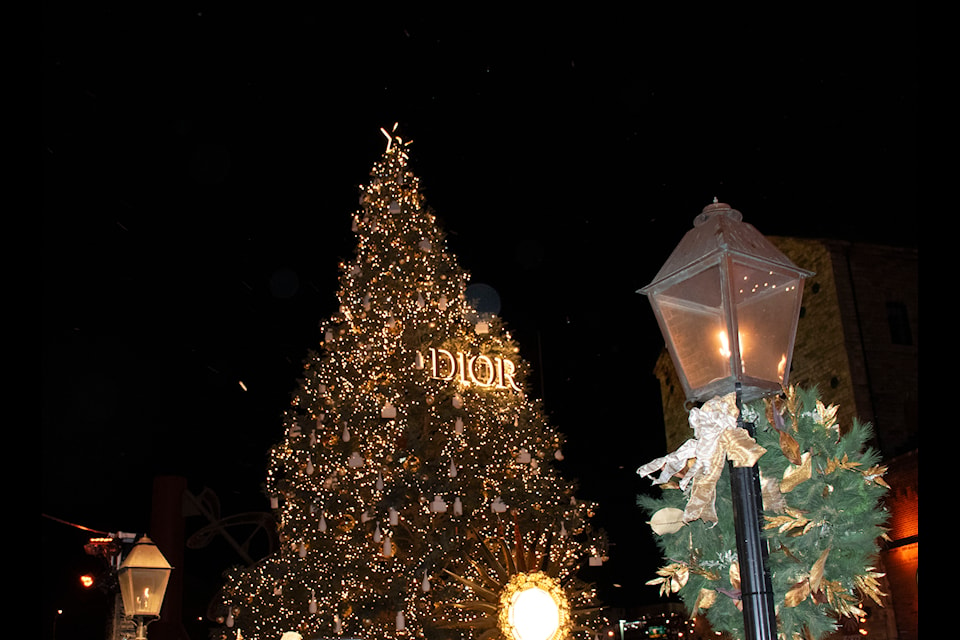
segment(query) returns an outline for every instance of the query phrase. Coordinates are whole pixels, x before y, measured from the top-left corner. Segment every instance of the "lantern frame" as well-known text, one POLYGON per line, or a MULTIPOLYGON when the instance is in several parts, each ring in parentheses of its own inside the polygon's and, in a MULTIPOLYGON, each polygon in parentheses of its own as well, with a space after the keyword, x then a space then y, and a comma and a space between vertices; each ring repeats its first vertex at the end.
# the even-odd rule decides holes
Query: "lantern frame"
POLYGON ((803 280, 814 273, 798 267, 751 225, 742 221, 742 214, 725 203, 715 202, 705 208, 650 284, 638 291, 649 299, 688 401, 702 402, 740 387, 744 403, 779 392, 788 382, 803 290, 803 280))
POLYGON ((170 576, 173 568, 154 543, 148 536, 142 536, 120 564, 117 575, 123 603, 125 616, 135 618, 152 618, 159 617, 170 576))

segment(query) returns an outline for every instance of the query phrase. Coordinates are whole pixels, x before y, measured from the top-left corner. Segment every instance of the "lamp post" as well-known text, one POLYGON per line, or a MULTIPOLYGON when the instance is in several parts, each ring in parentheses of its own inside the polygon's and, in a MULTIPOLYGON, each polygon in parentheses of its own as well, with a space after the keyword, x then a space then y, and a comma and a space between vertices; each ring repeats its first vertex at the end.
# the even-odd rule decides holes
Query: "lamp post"
MULTIPOLYGON (((696 403, 736 391, 739 426, 755 437, 754 425, 743 421, 743 403, 777 393, 787 384, 801 302, 804 279, 813 273, 800 269, 727 204, 715 202, 704 209, 651 283, 638 291, 649 299, 688 402, 696 403)), ((762 495, 757 467, 730 467, 734 522, 740 567, 746 640, 775 640, 776 626, 771 580, 767 563, 768 550, 761 533, 762 495)))
POLYGON ((136 626, 136 640, 146 640, 146 625, 160 615, 160 611, 172 568, 154 543, 147 536, 143 536, 135 544, 118 569, 118 577, 125 616, 134 618, 136 626))

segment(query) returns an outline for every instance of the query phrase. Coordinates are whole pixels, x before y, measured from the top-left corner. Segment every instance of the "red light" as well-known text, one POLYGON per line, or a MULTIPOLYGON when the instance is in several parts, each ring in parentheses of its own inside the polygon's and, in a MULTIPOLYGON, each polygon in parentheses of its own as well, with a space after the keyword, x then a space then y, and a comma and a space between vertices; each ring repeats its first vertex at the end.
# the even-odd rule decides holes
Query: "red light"
POLYGON ((85 588, 91 588, 94 584, 94 578, 90 575, 84 575, 80 577, 81 585, 85 588))

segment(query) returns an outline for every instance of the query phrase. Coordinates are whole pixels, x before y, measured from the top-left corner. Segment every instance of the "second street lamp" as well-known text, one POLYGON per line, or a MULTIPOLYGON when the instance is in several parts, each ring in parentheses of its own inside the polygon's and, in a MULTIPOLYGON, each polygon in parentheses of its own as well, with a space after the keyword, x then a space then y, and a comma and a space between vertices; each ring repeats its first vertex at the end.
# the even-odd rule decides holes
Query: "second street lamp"
POLYGON ((135 544, 118 569, 118 578, 125 615, 136 620, 136 640, 146 640, 146 624, 159 616, 172 568, 157 547, 149 537, 143 536, 135 544))
MULTIPOLYGON (((648 296, 688 401, 696 404, 735 391, 739 426, 755 437, 753 425, 742 420, 743 403, 777 393, 787 385, 804 281, 813 273, 799 268, 728 205, 715 202, 704 209, 651 283, 638 292, 648 296)), ((773 640, 777 634, 770 573, 767 568, 767 549, 761 533, 762 496, 757 466, 741 467, 730 466, 738 558, 740 562, 746 640, 773 640)))

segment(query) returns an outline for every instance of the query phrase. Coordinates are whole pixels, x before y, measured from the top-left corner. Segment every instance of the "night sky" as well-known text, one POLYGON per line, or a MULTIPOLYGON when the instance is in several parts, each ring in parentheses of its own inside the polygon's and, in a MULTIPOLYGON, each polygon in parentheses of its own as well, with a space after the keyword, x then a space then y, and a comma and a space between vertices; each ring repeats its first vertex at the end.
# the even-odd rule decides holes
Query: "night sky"
MULTIPOLYGON (((225 515, 266 508, 261 491, 268 448, 282 437, 281 417, 304 358, 320 339, 318 322, 336 310, 337 264, 353 254, 350 216, 358 207, 358 188, 384 149, 383 126, 411 140, 411 165, 462 266, 499 296, 500 312, 534 369, 533 389, 570 442, 564 469, 581 482, 581 496, 600 502, 599 520, 615 543, 606 590, 617 603, 657 601, 656 588, 643 586, 658 566, 654 544, 633 499, 650 484, 635 475, 636 467, 665 453, 654 363, 663 343, 646 299, 635 292, 650 281, 702 208, 716 198, 731 205, 763 233, 916 246, 914 16, 902 8, 799 5, 793 10, 709 8, 499 10, 487 5, 429 10, 327 8, 316 3, 97 3, 45 4, 43 54, 42 528, 50 607, 96 598, 75 592, 72 567, 89 562, 81 548, 89 533, 51 518, 99 531, 147 533, 152 478, 158 474, 183 475, 195 493, 207 487, 218 493, 225 515)), ((184 608, 202 612, 223 568, 237 559, 221 549, 191 551, 187 563, 201 584, 184 608)))

